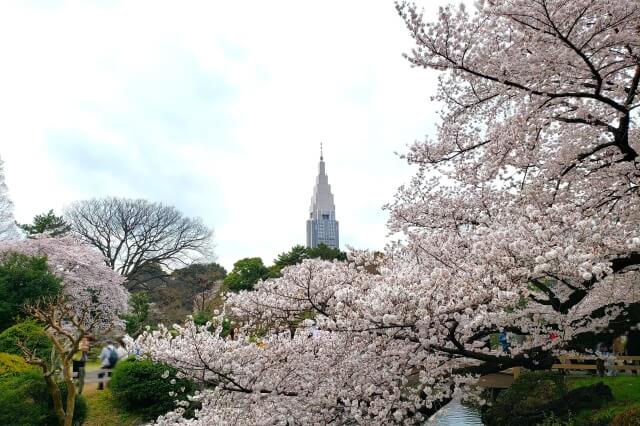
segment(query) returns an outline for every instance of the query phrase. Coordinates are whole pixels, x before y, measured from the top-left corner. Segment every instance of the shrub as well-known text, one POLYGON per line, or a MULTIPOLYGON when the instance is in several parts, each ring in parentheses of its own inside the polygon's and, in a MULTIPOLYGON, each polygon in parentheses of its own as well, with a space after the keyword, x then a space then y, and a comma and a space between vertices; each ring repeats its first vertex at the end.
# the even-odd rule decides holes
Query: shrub
POLYGON ((40 372, 36 368, 31 368, 27 370, 19 373, 9 374, 0 377, 0 408, 0 424, 21 426, 46 424, 48 417, 52 414, 46 402, 48 399, 48 395, 45 383, 40 372))
POLYGON ((613 426, 640 426, 640 408, 634 407, 635 408, 628 409, 616 415, 613 420, 611 424, 613 426))
POLYGON ((543 422, 545 418, 552 416, 563 418, 568 415, 568 408, 561 398, 566 395, 566 388, 563 377, 559 374, 554 372, 540 371, 542 372, 524 372, 513 384, 510 388, 500 393, 492 407, 483 413, 483 421, 485 425, 506 426, 533 426, 543 422))
POLYGON ((599 382, 593 385, 577 388, 569 392, 564 398, 564 399, 570 408, 575 411, 586 409, 596 409, 602 407, 605 403, 614 399, 612 392, 610 387, 601 382, 599 382))
MULTIPOLYGON (((53 410, 53 404, 47 390, 46 384, 39 369, 29 365, 19 357, 11 354, 0 354, 0 408, 0 424, 5 425, 25 426, 54 425, 58 423, 53 410)), ((81 424, 86 417, 88 408, 85 399, 77 395, 74 416, 74 424, 81 424)), ((63 402, 66 398, 66 388, 63 384, 59 384, 63 397, 63 402)))
POLYGON ((14 354, 0 353, 0 378, 1 378, 27 372, 27 371, 35 369, 34 367, 26 363, 23 358, 14 354))
POLYGON ((176 408, 174 400, 186 400, 188 395, 195 391, 195 385, 192 381, 185 379, 175 379, 176 369, 167 365, 146 360, 137 360, 133 357, 118 363, 113 372, 109 386, 116 401, 125 409, 139 414, 147 419, 153 419, 176 408), (172 397, 169 392, 174 392, 172 397))
POLYGON ((42 326, 32 320, 25 320, 3 331, 0 335, 0 352, 9 353, 17 355, 23 355, 16 342, 21 341, 30 349, 35 350, 37 355, 46 359, 48 358, 52 348, 52 345, 45 332, 42 326))
MULTIPOLYGON (((483 413, 483 420, 485 424, 499 426, 525 426, 543 424, 572 424, 570 417, 571 412, 575 413, 585 409, 596 409, 602 407, 606 402, 614 400, 610 387, 601 382, 588 386, 577 388, 568 393, 564 381, 564 377, 558 373, 547 371, 524 373, 510 388, 500 394, 493 405, 483 413)), ((597 422, 593 424, 601 424, 597 422)))

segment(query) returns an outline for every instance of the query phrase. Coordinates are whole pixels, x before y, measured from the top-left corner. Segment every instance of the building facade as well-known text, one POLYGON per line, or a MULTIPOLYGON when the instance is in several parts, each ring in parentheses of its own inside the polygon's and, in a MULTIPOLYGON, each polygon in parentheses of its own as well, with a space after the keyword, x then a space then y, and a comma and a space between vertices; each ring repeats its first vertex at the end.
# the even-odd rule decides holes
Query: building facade
POLYGON ((339 249, 339 225, 336 219, 334 200, 325 170, 325 165, 321 148, 318 177, 317 176, 310 207, 310 216, 306 223, 307 239, 307 247, 312 248, 316 247, 320 244, 339 249))

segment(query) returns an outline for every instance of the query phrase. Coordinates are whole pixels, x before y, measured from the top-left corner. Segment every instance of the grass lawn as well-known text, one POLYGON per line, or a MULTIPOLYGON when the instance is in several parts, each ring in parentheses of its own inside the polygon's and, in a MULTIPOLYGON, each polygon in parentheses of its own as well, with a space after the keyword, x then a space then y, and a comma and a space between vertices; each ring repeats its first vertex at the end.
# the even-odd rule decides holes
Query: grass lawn
POLYGON ((574 418, 577 425, 586 424, 593 424, 595 420, 609 421, 617 414, 630 408, 640 408, 640 376, 618 376, 616 377, 593 377, 573 378, 567 379, 567 384, 570 389, 591 385, 602 382, 610 387, 614 396, 614 400, 599 409, 593 410, 586 410, 576 414, 574 418))
POLYGON ((118 407, 109 389, 101 390, 97 390, 97 384, 87 384, 82 394, 86 398, 89 410, 85 426, 131 426, 140 425, 145 423, 136 415, 127 412, 118 407))

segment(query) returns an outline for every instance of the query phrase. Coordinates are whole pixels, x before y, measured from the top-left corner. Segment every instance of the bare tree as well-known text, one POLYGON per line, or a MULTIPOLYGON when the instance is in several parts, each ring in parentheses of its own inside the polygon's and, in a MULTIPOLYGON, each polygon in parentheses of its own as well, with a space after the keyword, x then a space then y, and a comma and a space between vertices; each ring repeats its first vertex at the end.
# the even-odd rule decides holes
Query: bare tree
POLYGON ((18 230, 15 224, 13 213, 13 204, 8 195, 8 190, 5 181, 3 165, 3 162, 0 158, 0 240, 5 240, 17 238, 19 234, 18 230))
POLYGON ((212 252, 212 231, 198 218, 188 218, 174 207, 152 202, 143 199, 108 198, 77 201, 64 210, 65 219, 76 233, 99 250, 105 256, 107 265, 126 278, 128 289, 142 288, 155 277, 143 272, 150 270, 149 266, 160 265, 170 270, 178 266, 190 264, 197 260, 210 256, 212 252))

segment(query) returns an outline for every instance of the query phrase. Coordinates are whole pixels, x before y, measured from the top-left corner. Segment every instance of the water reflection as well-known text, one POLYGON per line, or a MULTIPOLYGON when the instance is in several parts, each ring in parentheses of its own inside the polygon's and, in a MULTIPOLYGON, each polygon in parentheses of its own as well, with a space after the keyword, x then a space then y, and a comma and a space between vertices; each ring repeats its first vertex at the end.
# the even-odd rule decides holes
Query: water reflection
POLYGON ((454 399, 437 413, 428 420, 427 425, 434 426, 479 426, 483 425, 479 412, 475 408, 466 406, 461 403, 459 399, 454 399))

